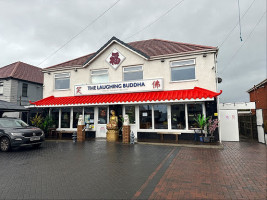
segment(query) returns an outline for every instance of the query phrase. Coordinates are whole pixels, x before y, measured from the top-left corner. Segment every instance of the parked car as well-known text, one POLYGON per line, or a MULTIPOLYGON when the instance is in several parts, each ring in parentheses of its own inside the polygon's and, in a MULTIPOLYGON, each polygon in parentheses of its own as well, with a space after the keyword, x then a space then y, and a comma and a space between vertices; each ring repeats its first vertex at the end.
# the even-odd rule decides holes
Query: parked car
POLYGON ((31 146, 36 147, 40 147, 40 146, 44 140, 45 136, 43 131, 41 129, 34 127, 30 126, 26 123, 20 119, 14 118, 0 118, 0 150, 6 152, 4 151, 8 151, 14 147, 31 146))

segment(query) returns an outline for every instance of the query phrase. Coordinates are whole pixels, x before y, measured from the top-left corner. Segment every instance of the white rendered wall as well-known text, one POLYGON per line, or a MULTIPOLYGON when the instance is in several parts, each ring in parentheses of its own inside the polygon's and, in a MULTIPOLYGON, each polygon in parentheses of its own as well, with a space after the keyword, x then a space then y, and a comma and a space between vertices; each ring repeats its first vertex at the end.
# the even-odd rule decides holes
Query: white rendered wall
POLYGON ((148 61, 136 54, 118 44, 115 43, 109 47, 88 66, 88 67, 80 69, 80 68, 75 72, 74 68, 69 70, 63 70, 49 73, 44 73, 44 92, 43 94, 44 98, 53 95, 56 97, 70 96, 74 96, 74 85, 81 84, 91 84, 90 74, 90 70, 95 69, 108 69, 109 77, 109 82, 118 82, 123 81, 123 73, 122 68, 126 66, 139 65, 143 65, 144 72, 143 73, 143 78, 146 79, 164 78, 164 90, 174 90, 191 89, 195 87, 199 87, 207 89, 216 92, 216 79, 215 70, 214 53, 207 54, 207 57, 203 57, 202 55, 196 55, 180 57, 165 59, 163 63, 161 60, 154 60, 148 61), (185 59, 196 59, 196 80, 185 81, 175 82, 171 82, 171 75, 170 64, 172 61, 183 60, 185 59), (66 90, 54 90, 54 74, 63 72, 70 72, 70 89, 66 90), (116 70, 111 67, 106 61, 106 59, 110 53, 115 47, 122 55, 126 57, 122 63, 116 70))

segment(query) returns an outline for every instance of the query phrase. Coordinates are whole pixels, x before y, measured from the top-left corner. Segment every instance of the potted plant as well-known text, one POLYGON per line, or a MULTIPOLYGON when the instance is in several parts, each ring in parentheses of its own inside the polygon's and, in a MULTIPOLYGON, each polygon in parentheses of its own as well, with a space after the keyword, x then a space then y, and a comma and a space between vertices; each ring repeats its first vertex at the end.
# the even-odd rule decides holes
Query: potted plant
POLYGON ((208 121, 208 130, 211 136, 210 137, 211 141, 214 141, 214 135, 213 135, 215 131, 218 127, 219 122, 218 119, 216 119, 212 120, 211 117, 208 121))
POLYGON ((43 122, 42 127, 41 126, 42 130, 46 133, 46 137, 48 135, 50 127, 51 128, 53 128, 54 122, 52 118, 48 115, 44 118, 43 122))
POLYGON ((204 115, 198 114, 197 118, 194 119, 197 124, 198 128, 200 128, 201 132, 200 141, 206 142, 210 142, 210 139, 207 134, 207 131, 204 132, 205 135, 203 140, 202 136, 203 138, 203 131, 207 125, 207 123, 209 119, 209 116, 207 119, 204 115))

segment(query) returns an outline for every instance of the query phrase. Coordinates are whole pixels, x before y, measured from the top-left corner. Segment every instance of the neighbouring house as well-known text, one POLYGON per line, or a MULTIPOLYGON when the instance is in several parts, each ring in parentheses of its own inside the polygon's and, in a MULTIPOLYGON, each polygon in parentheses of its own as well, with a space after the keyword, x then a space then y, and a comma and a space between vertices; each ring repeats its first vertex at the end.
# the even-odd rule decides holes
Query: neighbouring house
MULTIPOLYGON (((199 113, 208 116, 217 116, 217 97, 220 93, 217 86, 217 67, 216 63, 218 48, 209 46, 191 44, 155 39, 125 43, 114 36, 96 52, 62 63, 52 66, 43 69, 44 81, 43 99, 32 103, 34 107, 47 109, 56 124, 57 130, 76 131, 79 114, 84 116, 85 123, 92 125, 90 130, 97 138, 106 137, 106 125, 109 121, 110 111, 115 110, 117 116, 123 117, 127 113, 129 116, 131 129, 137 138, 159 138, 159 133, 166 133, 166 136, 173 137, 172 133, 181 133, 178 139, 194 139, 195 118, 199 113)), ((219 139, 218 132, 215 138, 219 139)))
MULTIPOLYGON (((263 118, 264 124, 264 129, 266 133, 267 131, 267 79, 264 80, 258 84, 253 86, 252 88, 247 91, 249 93, 250 97, 250 101, 256 103, 256 109, 262 109, 263 118)), ((255 110, 253 110, 253 114, 255 115, 255 110)))
MULTIPOLYGON (((19 106, 25 106, 29 105, 29 101, 35 101, 39 100, 43 98, 43 74, 40 68, 24 63, 19 61, 0 68, 0 100, 12 103, 19 106)), ((18 112, 14 116, 18 117, 18 112)))

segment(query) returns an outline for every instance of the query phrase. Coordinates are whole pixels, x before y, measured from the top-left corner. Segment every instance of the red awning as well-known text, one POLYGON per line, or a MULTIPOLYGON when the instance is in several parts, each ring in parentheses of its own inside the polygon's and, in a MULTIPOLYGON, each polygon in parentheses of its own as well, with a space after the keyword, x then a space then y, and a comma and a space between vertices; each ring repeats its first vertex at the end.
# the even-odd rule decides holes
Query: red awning
POLYGON ((177 102, 183 100, 210 100, 215 97, 221 94, 223 92, 217 93, 212 91, 197 87, 193 89, 183 90, 161 91, 146 92, 132 93, 127 93, 107 94, 97 95, 77 96, 61 97, 57 97, 51 96, 35 102, 29 102, 37 107, 48 106, 62 106, 67 105, 65 106, 76 105, 98 105, 105 104, 136 103, 140 103, 163 102, 177 102))

